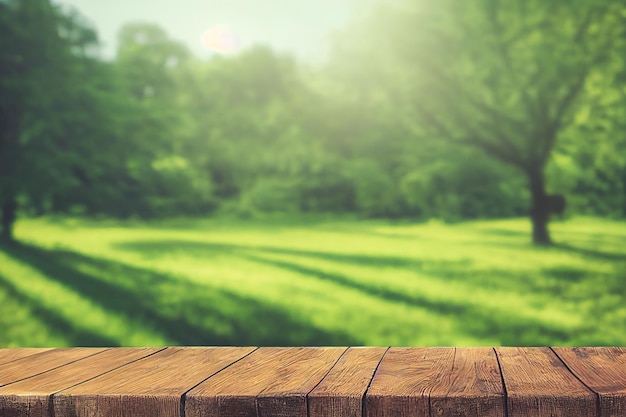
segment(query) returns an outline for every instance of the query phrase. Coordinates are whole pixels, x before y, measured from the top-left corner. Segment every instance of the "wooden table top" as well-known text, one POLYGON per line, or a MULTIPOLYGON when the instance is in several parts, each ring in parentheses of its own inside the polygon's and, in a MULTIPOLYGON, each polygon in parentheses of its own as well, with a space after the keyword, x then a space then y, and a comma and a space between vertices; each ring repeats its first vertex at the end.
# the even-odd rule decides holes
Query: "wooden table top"
POLYGON ((460 417, 532 416, 561 417, 626 417, 626 348, 477 348, 323 347, 262 348, 248 347, 170 347, 166 348, 70 348, 48 349, 0 349, 0 417, 99 417, 323 417, 434 417, 439 416, 460 417))

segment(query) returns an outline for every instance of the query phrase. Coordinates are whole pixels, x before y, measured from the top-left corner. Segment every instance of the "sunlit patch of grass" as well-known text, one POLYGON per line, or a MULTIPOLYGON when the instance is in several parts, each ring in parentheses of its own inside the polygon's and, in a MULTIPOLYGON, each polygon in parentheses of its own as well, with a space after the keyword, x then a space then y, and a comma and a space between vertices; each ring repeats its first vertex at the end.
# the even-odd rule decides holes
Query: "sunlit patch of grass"
POLYGON ((432 222, 421 224, 345 221, 244 223, 231 221, 186 219, 150 224, 135 222, 92 222, 70 219, 19 221, 16 233, 21 241, 28 242, 31 259, 38 265, 5 254, 0 265, 10 265, 5 278, 26 295, 80 328, 88 328, 122 344, 198 343, 210 344, 517 345, 578 344, 626 344, 626 296, 623 283, 626 272, 626 223, 584 217, 552 224, 557 247, 536 248, 529 244, 527 219, 466 222, 453 225, 432 222), (70 272, 60 278, 59 271, 70 272))
MULTIPOLYGON (((183 289, 186 282, 202 286, 209 292, 221 289, 243 296, 251 296, 267 305, 279 308, 301 321, 307 322, 317 328, 345 332, 360 344, 409 344, 413 343, 446 344, 454 343, 450 336, 454 320, 442 316, 423 307, 406 305, 390 300, 381 299, 376 295, 365 293, 357 288, 346 287, 322 280, 318 277, 264 263, 244 253, 215 255, 209 250, 204 254, 192 251, 189 257, 185 255, 183 250, 165 254, 159 259, 148 257, 153 268, 177 275, 183 289)), ((476 343, 477 339, 467 335, 464 339, 476 343)), ((181 246, 175 243, 171 247, 181 246)))
MULTIPOLYGON (((414 270, 395 267, 382 267, 362 266, 335 261, 331 262, 304 256, 282 255, 262 253, 261 258, 292 269, 308 269, 313 274, 323 275, 334 274, 357 286, 366 287, 370 292, 380 294, 382 298, 387 298, 410 305, 433 305, 440 306, 440 313, 447 311, 452 313, 467 308, 484 311, 488 315, 505 315, 514 309, 518 317, 549 323, 565 330, 574 328, 580 324, 580 318, 576 317, 574 305, 566 311, 551 309, 542 310, 530 306, 538 301, 547 308, 550 300, 536 299, 543 294, 519 293, 493 287, 483 288, 471 278, 481 275, 499 275, 498 271, 482 271, 474 266, 446 266, 445 262, 434 265, 418 265, 414 270)), ((499 279, 523 281, 524 277, 511 275, 508 271, 503 271, 499 279)), ((517 282, 518 287, 525 284, 517 282)))
MULTIPOLYGON (((146 329, 138 322, 133 323, 133 318, 121 316, 114 311, 106 310, 95 304, 89 298, 82 296, 72 288, 56 281, 54 277, 49 277, 28 263, 9 256, 6 251, 0 251, 0 265, 2 265, 2 280, 5 286, 13 288, 15 293, 28 300, 39 308, 46 310, 50 313, 43 315, 49 319, 51 314, 56 315, 52 327, 58 326, 63 332, 82 333, 97 344, 138 346, 143 345, 165 345, 167 341, 146 329)), ((65 334, 65 339, 71 338, 74 334, 65 334)))

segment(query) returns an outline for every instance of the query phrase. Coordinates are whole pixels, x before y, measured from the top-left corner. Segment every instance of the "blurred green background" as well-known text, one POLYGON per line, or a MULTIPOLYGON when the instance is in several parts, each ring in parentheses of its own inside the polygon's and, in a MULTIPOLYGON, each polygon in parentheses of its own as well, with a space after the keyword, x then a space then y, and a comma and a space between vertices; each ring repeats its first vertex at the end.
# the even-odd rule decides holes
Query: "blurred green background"
POLYGON ((115 12, 127 19, 115 39, 99 40, 97 25, 109 29, 115 20, 102 11, 91 17, 78 10, 96 10, 94 1, 0 0, 0 346, 320 345, 625 345, 626 337, 626 4, 610 0, 526 1, 480 0, 321 2, 315 7, 273 0, 257 13, 249 0, 240 0, 240 12, 214 1, 216 17, 234 21, 210 22, 198 32, 195 46, 188 39, 196 22, 156 5, 146 15, 160 22, 143 20, 140 11, 115 12), (181 42, 162 27, 180 28, 181 42))

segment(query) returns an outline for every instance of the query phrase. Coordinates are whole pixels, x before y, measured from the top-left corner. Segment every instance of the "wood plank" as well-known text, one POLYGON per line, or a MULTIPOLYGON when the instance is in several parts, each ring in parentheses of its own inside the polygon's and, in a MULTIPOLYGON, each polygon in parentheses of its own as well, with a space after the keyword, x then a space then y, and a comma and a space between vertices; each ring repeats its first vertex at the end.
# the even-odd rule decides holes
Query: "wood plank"
POLYGON ((277 417, 285 416, 294 417, 307 417, 306 395, 318 384, 337 361, 346 348, 316 348, 298 347, 296 348, 262 348, 196 387, 186 395, 185 412, 187 417, 261 417, 268 416, 277 417))
POLYGON ((501 375, 496 355, 492 348, 456 348, 449 377, 442 377, 430 392, 430 415, 434 416, 457 417, 505 417, 506 402, 501 375))
POLYGON ((134 348, 118 348, 105 351, 97 355, 90 356, 21 381, 0 387, 0 416, 50 417, 51 395, 59 391, 75 385, 114 369, 157 352, 162 349, 134 348))
POLYGON ((592 417, 597 415, 596 402, 597 396, 586 387, 567 369, 556 355, 548 348, 496 348, 507 393, 508 417, 525 417, 530 415, 538 417, 592 417))
POLYGON ((310 351, 315 351, 316 355, 307 354, 303 352, 302 356, 287 367, 278 370, 277 378, 257 396, 258 417, 307 417, 307 408, 306 395, 318 385, 340 358, 347 348, 325 348, 321 350, 314 348, 304 348, 310 351))
POLYGON ((0 364, 6 363, 15 360, 25 357, 44 352, 53 349, 51 348, 2 348, 0 351, 0 364))
POLYGON ((375 371, 387 350, 383 347, 371 348, 362 348, 349 348, 317 387, 308 394, 309 417, 362 417, 363 398, 375 371))
POLYGON ((430 416, 479 417, 505 417, 505 398, 498 363, 492 348, 392 348, 385 355, 372 381, 366 396, 366 415, 370 417, 387 417, 406 415, 426 417, 430 416))
POLYGON ((621 417, 626 416, 626 348, 622 347, 604 348, 590 347, 588 348, 557 348, 553 349, 575 375, 586 385, 599 395, 600 417, 621 417))
POLYGON ((214 347, 210 348, 192 347, 171 347, 155 354, 58 393, 53 398, 55 416, 88 417, 131 417, 135 416, 168 417, 181 416, 181 402, 183 394, 202 381, 253 351, 253 347, 214 347))
POLYGON ((28 356, 0 365, 0 386, 2 386, 22 380, 83 358, 103 352, 107 348, 60 348, 43 352, 28 356))
POLYGON ((454 355, 454 348, 390 348, 385 355, 374 376, 365 398, 366 416, 371 417, 395 417, 400 416, 423 417, 429 417, 429 395, 432 388, 438 384, 438 380, 447 376, 451 368, 454 355))
POLYGON ((169 417, 180 416, 183 409, 188 417, 388 417, 503 417, 508 409, 508 416, 559 417, 626 417, 626 348, 390 348, 260 348, 176 348, 154 349, 138 348, 0 349, 0 357, 8 360, 0 365, 0 416, 50 417, 52 411, 56 417, 128 417, 132 416, 169 417))

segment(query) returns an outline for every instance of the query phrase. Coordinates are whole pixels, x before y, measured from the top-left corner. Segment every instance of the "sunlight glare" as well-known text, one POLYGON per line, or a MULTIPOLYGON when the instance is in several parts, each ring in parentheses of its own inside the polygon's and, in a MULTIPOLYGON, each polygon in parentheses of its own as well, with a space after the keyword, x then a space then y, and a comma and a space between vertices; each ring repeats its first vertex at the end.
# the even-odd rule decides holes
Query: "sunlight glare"
POLYGON ((219 24, 207 30, 202 36, 201 41, 204 47, 214 52, 222 54, 228 54, 236 52, 240 49, 241 45, 240 37, 230 30, 227 25, 219 24))

